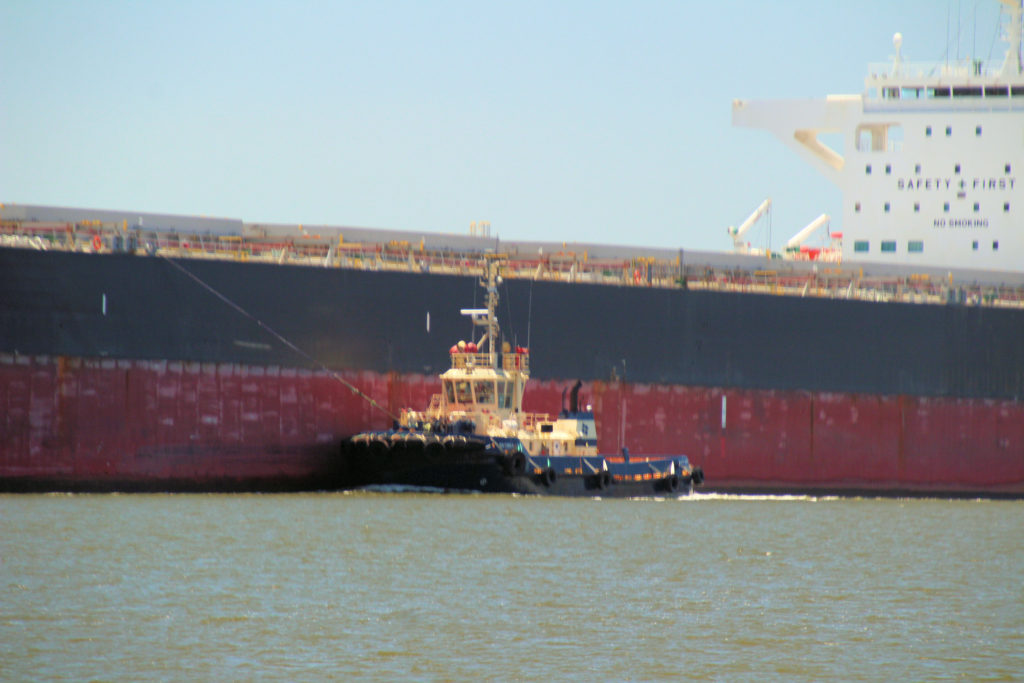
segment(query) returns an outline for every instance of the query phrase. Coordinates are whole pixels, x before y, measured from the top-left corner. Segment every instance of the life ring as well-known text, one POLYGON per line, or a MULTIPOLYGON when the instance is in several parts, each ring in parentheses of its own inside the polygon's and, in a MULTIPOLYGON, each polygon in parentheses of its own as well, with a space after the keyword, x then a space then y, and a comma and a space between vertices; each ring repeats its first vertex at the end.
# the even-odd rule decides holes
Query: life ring
POLYGON ((633 274, 634 283, 636 284, 640 284, 641 280, 641 274, 639 269, 634 269, 633 274))
POLYGON ((102 241, 100 235, 94 235, 92 242, 92 246, 94 251, 99 251, 102 246, 102 241))

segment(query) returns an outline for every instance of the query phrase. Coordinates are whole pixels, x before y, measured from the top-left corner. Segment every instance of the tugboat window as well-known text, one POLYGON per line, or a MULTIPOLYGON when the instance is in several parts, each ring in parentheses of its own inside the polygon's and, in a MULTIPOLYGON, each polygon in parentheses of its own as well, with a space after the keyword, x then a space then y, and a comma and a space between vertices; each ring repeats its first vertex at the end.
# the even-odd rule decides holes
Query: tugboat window
POLYGON ((469 404, 473 402, 470 382, 464 380, 462 381, 458 381, 455 386, 456 392, 456 398, 458 403, 469 404))
POLYGON ((453 383, 449 380, 444 382, 444 386, 446 397, 448 403, 455 403, 455 396, 453 383))
POLYGON ((476 397, 477 403, 484 404, 493 404, 495 395, 494 383, 490 381, 481 381, 476 383, 476 397))

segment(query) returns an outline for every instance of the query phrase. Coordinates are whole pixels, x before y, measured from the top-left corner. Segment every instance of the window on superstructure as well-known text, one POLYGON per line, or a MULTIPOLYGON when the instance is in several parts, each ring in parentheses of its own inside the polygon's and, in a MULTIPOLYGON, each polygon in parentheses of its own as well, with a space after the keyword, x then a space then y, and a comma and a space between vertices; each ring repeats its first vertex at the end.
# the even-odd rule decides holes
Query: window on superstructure
POLYGON ((1004 212, 1009 212, 1010 205, 1009 202, 1004 202, 1004 207, 1003 205, 1004 212))
POLYGON ((920 175, 922 169, 921 164, 915 164, 915 173, 916 175, 920 175))
POLYGON ((1005 163, 1005 174, 1007 174, 1007 175, 1011 173, 1011 164, 1007 163, 1006 165, 1005 163))
POLYGON ((926 137, 931 137, 932 135, 932 127, 927 125, 925 131, 926 137))
POLYGON ((444 381, 444 387, 447 403, 455 403, 455 395, 453 382, 449 381, 444 381))
POLYGON ((861 204, 859 201, 855 203, 855 212, 858 213, 861 211, 861 204))
POLYGON ((1018 86, 1014 85, 1016 86, 1011 86, 1010 92, 1013 97, 1019 97, 1024 96, 1024 86, 1018 86))
POLYGON ((948 202, 944 202, 943 207, 944 212, 948 213, 950 209, 950 205, 948 202))
POLYGON ((498 407, 501 408, 506 409, 511 407, 512 382, 498 381, 497 384, 497 389, 498 407))
POLYGON ((854 134, 854 143, 857 150, 863 152, 872 152, 899 151, 903 148, 904 136, 902 126, 897 124, 885 124, 872 123, 858 125, 854 134))
POLYGON ((867 175, 870 175, 872 171, 872 167, 871 164, 867 164, 865 168, 865 171, 867 175))
POLYGON ((972 240, 972 250, 977 251, 979 247, 979 243, 978 240, 974 240, 973 242, 972 240))
POLYGON ((493 381, 478 381, 475 386, 476 402, 482 404, 493 404, 495 395, 494 383, 493 381))
POLYGON ((923 241, 919 240, 909 240, 908 243, 908 253, 923 253, 923 241))
POLYGON ((880 250, 884 253, 892 253, 896 251, 896 241, 892 240, 886 240, 881 242, 880 250))
POLYGON ((961 164, 957 163, 955 166, 954 170, 955 174, 959 175, 961 172, 961 164))
POLYGON ((456 402, 463 404, 471 404, 473 401, 471 386, 471 382, 463 380, 456 382, 455 386, 456 402))
POLYGON ((884 212, 889 213, 891 209, 891 203, 889 202, 885 202, 884 205, 884 212))
POLYGON ((984 93, 985 97, 1008 97, 1008 86, 986 86, 984 89, 984 93))
POLYGON ((915 213, 919 213, 920 211, 920 204, 919 202, 915 202, 914 205, 914 211, 915 213))
POLYGON ((951 137, 952 130, 951 126, 946 126, 945 130, 945 134, 947 137, 951 137))
POLYGON ((865 253, 869 251, 869 242, 865 240, 854 241, 854 251, 858 253, 865 253))
POLYGON ((885 167, 885 171, 886 175, 891 175, 892 169, 892 168, 891 164, 886 164, 885 167))
POLYGON ((992 249, 993 251, 997 251, 999 247, 999 243, 997 240, 992 242, 992 249))
POLYGON ((981 136, 982 132, 982 128, 979 124, 977 127, 976 125, 976 136, 981 136))
POLYGON ((973 206, 973 210, 975 213, 979 212, 980 208, 980 204, 978 202, 974 202, 973 206))

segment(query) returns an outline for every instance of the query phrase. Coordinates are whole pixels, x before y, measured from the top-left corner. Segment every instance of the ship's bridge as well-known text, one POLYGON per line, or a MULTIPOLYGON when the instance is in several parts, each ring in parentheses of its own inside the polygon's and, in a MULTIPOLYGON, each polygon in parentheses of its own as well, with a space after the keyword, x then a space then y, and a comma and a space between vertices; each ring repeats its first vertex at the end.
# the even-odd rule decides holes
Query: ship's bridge
POLYGON ((453 410, 471 410, 478 406, 502 410, 514 408, 515 382, 503 372, 487 368, 476 370, 472 375, 450 371, 442 375, 442 388, 447 405, 453 410))

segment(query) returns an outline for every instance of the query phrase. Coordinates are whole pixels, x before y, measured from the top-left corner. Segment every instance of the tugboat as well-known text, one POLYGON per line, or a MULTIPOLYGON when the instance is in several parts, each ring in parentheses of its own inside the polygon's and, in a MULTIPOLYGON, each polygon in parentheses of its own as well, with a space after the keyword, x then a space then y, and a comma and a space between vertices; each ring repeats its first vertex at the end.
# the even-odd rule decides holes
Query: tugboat
POLYGON ((689 494, 705 479, 701 468, 692 466, 685 455, 630 458, 627 448, 618 456, 598 455, 596 423, 591 407, 579 408, 579 380, 571 391, 569 405, 554 420, 547 414, 523 412, 521 403, 529 377, 530 359, 529 349, 500 342, 497 314, 500 257, 488 257, 481 285, 486 291, 486 309, 461 309, 483 333, 478 341, 460 341, 450 349, 451 368, 440 375, 442 393, 434 395, 424 411, 404 410, 391 430, 363 432, 343 442, 340 454, 354 487, 396 485, 439 490, 600 497, 680 496, 689 494))

